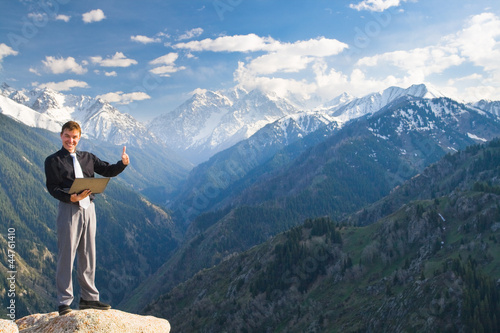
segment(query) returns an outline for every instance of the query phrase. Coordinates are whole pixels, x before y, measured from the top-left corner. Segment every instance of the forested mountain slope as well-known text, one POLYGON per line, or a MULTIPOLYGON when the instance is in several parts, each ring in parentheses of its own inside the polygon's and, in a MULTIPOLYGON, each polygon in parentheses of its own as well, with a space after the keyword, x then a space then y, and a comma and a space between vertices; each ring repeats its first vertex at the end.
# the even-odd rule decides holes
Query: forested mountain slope
POLYGON ((368 207, 352 218, 337 223, 327 217, 306 220, 303 224, 245 252, 226 259, 217 266, 199 272, 191 279, 158 298, 145 309, 145 313, 167 317, 178 332, 204 331, 323 332, 395 331, 432 332, 496 332, 500 327, 500 292, 496 283, 500 276, 500 140, 495 140, 482 146, 472 146, 455 154, 449 154, 380 201, 368 207), (379 216, 365 226, 364 218, 379 216), (380 213, 381 206, 386 206, 386 212, 380 213))

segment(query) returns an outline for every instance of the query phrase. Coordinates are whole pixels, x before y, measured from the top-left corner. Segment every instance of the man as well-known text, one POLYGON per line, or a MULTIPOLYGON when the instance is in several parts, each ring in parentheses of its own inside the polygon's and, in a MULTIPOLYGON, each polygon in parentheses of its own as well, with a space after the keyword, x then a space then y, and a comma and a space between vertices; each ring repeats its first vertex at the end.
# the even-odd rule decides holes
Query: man
POLYGON ((75 257, 77 255, 77 275, 81 291, 79 309, 97 309, 106 310, 112 307, 99 301, 99 293, 95 285, 96 255, 95 246, 96 218, 93 200, 94 196, 89 189, 77 194, 69 194, 68 192, 75 178, 92 177, 97 173, 105 177, 114 177, 121 173, 129 163, 129 157, 126 153, 126 147, 123 147, 123 152, 120 160, 115 164, 110 164, 101 160, 91 153, 76 150, 81 137, 81 128, 77 122, 69 121, 62 126, 61 134, 62 148, 46 158, 45 163, 46 185, 49 193, 59 201, 57 221, 58 255, 56 281, 59 315, 70 313, 73 299, 72 270, 75 257))

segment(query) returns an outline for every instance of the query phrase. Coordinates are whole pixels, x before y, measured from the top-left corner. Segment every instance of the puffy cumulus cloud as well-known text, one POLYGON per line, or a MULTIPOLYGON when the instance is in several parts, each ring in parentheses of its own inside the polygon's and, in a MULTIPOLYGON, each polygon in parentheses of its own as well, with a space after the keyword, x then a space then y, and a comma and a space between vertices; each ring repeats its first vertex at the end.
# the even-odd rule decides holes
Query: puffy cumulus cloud
POLYGON ((292 43, 287 43, 275 45, 276 49, 275 51, 280 52, 296 55, 306 56, 325 57, 334 55, 338 54, 348 47, 348 45, 337 40, 333 39, 328 39, 324 37, 319 37, 319 38, 303 41, 299 41, 292 43))
POLYGON ((500 96, 500 87, 491 85, 478 85, 474 86, 469 86, 464 89, 464 93, 460 94, 463 98, 463 100, 473 102, 481 100, 498 100, 498 96, 500 96))
POLYGON ((273 91, 278 95, 284 97, 290 94, 299 95, 306 100, 317 87, 316 82, 308 82, 299 76, 313 64, 321 62, 328 57, 339 54, 349 46, 337 40, 323 37, 286 43, 278 41, 270 37, 261 37, 255 34, 246 35, 224 36, 213 39, 208 39, 174 44, 173 48, 187 49, 191 53, 205 51, 216 52, 265 53, 254 57, 249 56, 246 62, 240 61, 234 75, 237 84, 249 90, 257 88, 273 91), (298 77, 277 77, 279 73, 288 74, 296 73, 298 77))
POLYGON ((202 34, 204 30, 201 28, 194 28, 186 32, 178 37, 178 40, 184 40, 198 37, 202 34))
POLYGON ((465 57, 475 65, 483 67, 485 70, 497 72, 500 71, 500 20, 494 13, 482 13, 471 17, 464 28, 455 35, 446 37, 449 44, 458 48, 463 56, 465 57))
POLYGON ((401 3, 407 1, 405 0, 364 0, 357 4, 350 4, 349 7, 358 11, 365 10, 378 12, 382 12, 392 7, 398 7, 401 3))
POLYGON ((46 58, 42 62, 47 70, 54 74, 61 74, 67 72, 72 72, 76 74, 85 74, 88 70, 76 62, 75 58, 71 57, 66 58, 60 57, 58 58, 50 56, 46 56, 46 58))
POLYGON ((255 74, 266 75, 272 74, 278 72, 298 72, 305 69, 312 62, 320 58, 338 54, 347 47, 347 45, 334 39, 328 39, 323 37, 291 43, 284 43, 277 41, 270 37, 263 37, 253 34, 246 35, 226 36, 213 39, 206 39, 199 41, 193 41, 186 43, 179 43, 173 46, 176 48, 188 49, 192 52, 207 51, 218 52, 239 52, 243 53, 258 52, 265 52, 267 53, 249 61, 246 69, 255 74))
POLYGON ((149 64, 154 65, 173 65, 178 58, 178 54, 173 52, 167 54, 157 58, 149 62, 149 64))
POLYGON ((134 65, 138 63, 136 60, 127 58, 122 52, 116 52, 112 57, 105 59, 99 56, 93 57, 91 57, 91 61, 103 67, 128 67, 132 65, 134 65))
POLYGON ((7 45, 3 43, 0 43, 0 62, 2 61, 4 57, 11 56, 11 55, 16 56, 18 53, 18 51, 16 51, 7 45))
POLYGON ((150 65, 157 66, 150 70, 151 73, 164 77, 169 77, 171 74, 185 69, 185 66, 175 66, 175 62, 178 58, 178 54, 173 52, 167 54, 157 58, 149 62, 150 65))
POLYGON ((274 91, 278 96, 285 97, 292 95, 298 96, 302 99, 307 100, 319 89, 318 82, 305 80, 300 74, 304 73, 312 64, 313 67, 319 63, 324 63, 325 58, 339 54, 349 46, 334 39, 330 39, 323 37, 290 43, 285 43, 279 42, 271 38, 261 38, 260 42, 256 40, 255 35, 250 37, 253 42, 252 47, 245 50, 238 43, 228 44, 233 47, 226 50, 253 51, 267 52, 265 54, 249 59, 247 63, 239 62, 238 68, 234 74, 235 80, 238 84, 249 90, 259 88, 274 91), (279 73, 288 74, 295 73, 298 77, 279 77, 279 73))
POLYGON ((321 66, 318 66, 315 70, 316 95, 325 100, 330 100, 334 97, 346 92, 353 96, 362 96, 376 91, 380 91, 391 86, 409 86, 414 83, 403 78, 398 78, 394 76, 390 75, 380 78, 369 77, 360 69, 355 68, 349 73, 344 73, 335 69, 321 66))
POLYGON ((124 93, 121 91, 117 91, 119 92, 112 92, 102 95, 97 96, 97 98, 100 98, 106 101, 111 103, 124 104, 129 104, 135 101, 145 100, 151 98, 147 93, 141 92, 124 93))
POLYGON ((427 82, 433 74, 440 74, 449 69, 474 66, 477 73, 461 78, 449 79, 447 85, 439 88, 450 93, 455 92, 456 97, 466 101, 472 101, 480 99, 497 99, 500 94, 500 61, 500 19, 492 13, 483 13, 470 17, 464 24, 463 28, 456 33, 445 36, 435 45, 407 50, 399 50, 362 58, 355 64, 361 69, 371 69, 375 72, 381 68, 392 69, 393 75, 397 75, 397 81, 401 84, 408 82, 427 82))
POLYGON ((460 94, 465 101, 475 101, 482 99, 498 100, 500 95, 500 63, 498 59, 500 59, 500 18, 494 14, 489 12, 485 12, 471 17, 467 22, 463 29, 456 34, 447 38, 448 42, 453 46, 458 48, 462 56, 468 60, 471 64, 484 70, 482 77, 476 77, 476 81, 470 80, 470 84, 460 94))
POLYGON ((82 19, 84 23, 87 23, 98 22, 105 19, 106 17, 104 13, 101 9, 95 9, 83 14, 82 15, 82 19))
POLYGON ((251 60, 248 65, 248 69, 258 74, 268 75, 278 72, 292 73, 301 71, 307 68, 309 64, 320 60, 325 57, 336 55, 342 52, 348 45, 335 40, 322 37, 305 41, 298 41, 294 43, 273 43, 268 46, 269 53, 251 60))
POLYGON ((173 65, 163 65, 165 66, 161 66, 151 69, 150 72, 156 75, 164 77, 170 77, 171 75, 172 74, 185 69, 185 67, 183 66, 177 67, 173 65))
POLYGON ((71 16, 60 14, 55 17, 56 20, 60 20, 65 22, 69 22, 71 18, 71 16))
POLYGON ((247 66, 248 70, 255 73, 255 74, 266 75, 272 74, 278 72, 298 72, 307 68, 308 64, 315 60, 313 57, 308 57, 296 55, 288 55, 282 52, 276 53, 268 54, 258 57, 250 62, 247 66))
POLYGON ((161 42, 161 39, 157 37, 154 38, 141 35, 137 35, 135 36, 131 36, 131 40, 137 42, 145 44, 156 43, 161 42))
POLYGON ((36 85, 40 88, 49 88, 56 91, 68 91, 74 88, 87 88, 89 87, 87 83, 83 81, 79 81, 71 79, 60 82, 50 82, 42 84, 40 84, 36 85))
POLYGON ((291 94, 306 99, 310 98, 310 94, 314 92, 316 88, 314 84, 300 79, 272 77, 260 76, 248 69, 243 62, 238 62, 238 68, 234 74, 235 80, 237 81, 238 85, 248 90, 259 89, 266 91, 272 91, 281 97, 286 97, 291 94))

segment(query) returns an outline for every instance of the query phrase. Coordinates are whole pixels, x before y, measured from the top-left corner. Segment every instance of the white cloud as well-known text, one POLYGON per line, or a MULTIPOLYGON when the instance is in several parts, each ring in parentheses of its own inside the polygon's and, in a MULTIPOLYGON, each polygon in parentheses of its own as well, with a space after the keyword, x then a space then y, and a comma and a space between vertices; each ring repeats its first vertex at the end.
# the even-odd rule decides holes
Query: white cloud
POLYGON ((340 53, 343 49, 347 48, 347 45, 334 39, 328 39, 324 37, 291 43, 282 43, 270 37, 261 37, 254 34, 246 35, 226 36, 213 39, 205 39, 201 41, 193 41, 185 43, 179 43, 173 46, 176 48, 188 49, 192 51, 232 52, 242 52, 244 53, 262 51, 269 52, 281 52, 294 55, 305 56, 314 56, 321 57, 333 55, 340 53))
POLYGON ((452 85, 457 82, 468 81, 475 81, 484 79, 483 75, 477 73, 473 73, 473 74, 458 78, 448 80, 448 84, 451 85, 452 85))
POLYGON ((444 36, 437 44, 415 49, 394 51, 363 58, 358 61, 356 66, 374 71, 393 68, 392 73, 397 76, 397 82, 401 83, 425 82, 431 79, 432 74, 441 74, 446 70, 453 68, 473 67, 476 72, 464 77, 447 79, 448 86, 442 87, 443 91, 456 91, 456 96, 463 100, 472 101, 482 98, 497 99, 500 94, 500 61, 500 19, 492 13, 483 13, 471 17, 457 33, 444 36))
POLYGON ((178 67, 170 65, 164 65, 166 66, 161 66, 151 69, 150 72, 157 75, 164 77, 170 77, 170 74, 175 73, 181 70, 183 70, 186 68, 183 66, 178 67))
POLYGON ((492 13, 482 13, 471 17, 466 27, 454 36, 448 36, 446 39, 450 45, 458 48, 463 56, 465 57, 475 65, 483 67, 486 71, 492 71, 499 75, 500 69, 500 19, 492 13))
POLYGON ((116 77, 117 75, 116 71, 112 71, 110 72, 104 72, 105 76, 112 77, 116 77))
POLYGON ((471 83, 460 95, 465 101, 476 101, 480 99, 498 100, 500 95, 500 63, 498 59, 500 59, 500 18, 492 13, 487 12, 478 15, 472 16, 467 22, 466 26, 454 36, 448 36, 449 43, 460 50, 461 55, 469 61, 473 65, 483 69, 482 77, 477 79, 476 84, 471 83))
POLYGON ((97 98, 100 98, 106 101, 111 103, 124 104, 129 104, 135 101, 143 100, 152 98, 147 94, 143 92, 122 93, 124 92, 121 91, 117 91, 119 92, 112 92, 102 95, 97 96, 97 98))
POLYGON ((61 74, 67 72, 72 72, 76 74, 85 74, 88 70, 76 62, 75 58, 71 57, 66 58, 58 58, 50 56, 46 56, 46 59, 42 62, 48 70, 54 74, 61 74))
POLYGON ((358 5, 352 4, 349 5, 350 8, 358 10, 358 11, 365 10, 378 12, 382 12, 392 7, 396 7, 400 5, 401 2, 404 2, 408 0, 364 0, 357 4, 358 5))
POLYGON ((12 49, 12 48, 7 45, 3 43, 0 43, 0 62, 1 62, 3 58, 8 56, 12 55, 16 56, 18 53, 19 52, 12 49))
POLYGON ((178 58, 178 54, 172 52, 157 58, 149 62, 149 64, 158 66, 150 70, 151 73, 161 76, 165 77, 169 77, 171 74, 185 69, 185 66, 176 67, 175 62, 178 58))
POLYGON ((319 37, 319 38, 303 41, 299 41, 292 43, 279 44, 274 51, 279 51, 285 53, 296 55, 306 56, 325 57, 335 55, 340 53, 347 48, 347 44, 338 41, 334 39, 328 39, 324 37, 319 37))
POLYGON ((135 36, 131 36, 131 40, 137 42, 145 44, 162 42, 161 41, 159 38, 153 38, 141 35, 137 35, 135 36))
POLYGON ((211 51, 216 52, 232 52, 247 53, 260 52, 265 54, 254 57, 249 56, 247 62, 239 61, 238 68, 234 74, 235 81, 240 85, 250 90, 260 88, 273 91, 281 97, 291 93, 300 95, 304 98, 308 98, 317 88, 316 82, 308 82, 301 78, 287 78, 275 77, 279 73, 297 73, 305 71, 310 65, 322 61, 328 57, 340 54, 348 45, 337 40, 323 37, 289 43, 280 42, 270 37, 261 37, 255 34, 226 36, 215 38, 174 44, 174 48, 187 49, 191 52, 211 51))
POLYGON ((83 14, 82 17, 83 22, 86 23, 98 22, 105 19, 106 17, 104 13, 101 9, 97 9, 83 14))
POLYGON ((340 53, 347 48, 347 45, 336 40, 322 37, 303 41, 297 41, 293 43, 282 43, 274 42, 266 44, 264 49, 269 51, 268 53, 253 59, 250 59, 246 65, 241 61, 235 74, 235 80, 242 86, 248 89, 253 89, 258 87, 272 90, 280 96, 285 97, 290 94, 297 95, 304 99, 308 99, 314 92, 318 93, 318 89, 322 89, 317 82, 301 79, 299 74, 296 78, 282 78, 276 76, 279 72, 288 73, 298 73, 304 71, 311 65, 315 68, 319 64, 323 64, 326 58, 336 55, 340 53))
POLYGON ((58 20, 60 20, 65 22, 69 22, 71 18, 71 16, 60 14, 58 15, 57 15, 55 19, 58 20))
POLYGON ((178 40, 182 40, 194 38, 198 37, 202 34, 204 30, 201 28, 194 28, 194 29, 187 31, 183 34, 184 35, 179 36, 178 40))
POLYGON ((312 39, 305 41, 299 41, 292 43, 282 43, 270 45, 269 50, 273 51, 250 61, 247 68, 257 74, 272 74, 278 72, 286 72, 288 73, 301 71, 307 68, 309 64, 319 60, 320 59, 341 53, 348 46, 336 40, 322 37, 316 39, 312 39))
POLYGON ((473 86, 465 88, 465 93, 461 95, 465 101, 472 102, 478 101, 483 99, 486 100, 498 100, 498 96, 500 95, 500 89, 498 86, 486 85, 476 85, 478 86, 473 86))
POLYGON ((33 68, 29 68, 29 72, 30 72, 38 76, 42 76, 41 75, 38 71, 37 69, 33 68))
POLYGON ((254 74, 272 74, 278 72, 298 72, 305 69, 309 64, 319 58, 331 56, 341 53, 348 45, 333 39, 328 39, 324 37, 291 43, 282 43, 270 37, 260 37, 254 34, 247 35, 226 36, 213 39, 205 39, 201 41, 194 41, 186 43, 179 43, 174 46, 176 48, 185 48, 194 51, 233 52, 241 52, 245 53, 262 51, 267 53, 250 61, 246 68, 254 74))
POLYGON ((174 45, 175 48, 187 49, 193 51, 231 52, 252 52, 265 50, 269 50, 273 44, 280 44, 271 37, 260 37, 254 34, 245 35, 225 36, 214 39, 209 38, 199 41, 193 41, 185 43, 179 43, 174 45))
POLYGON ((73 88, 87 88, 89 87, 87 83, 83 81, 79 81, 71 79, 60 82, 50 82, 38 85, 39 88, 49 88, 56 91, 68 91, 72 89, 73 88))
POLYGON ((154 65, 170 65, 175 63, 175 62, 178 58, 178 54, 173 52, 167 54, 157 58, 149 62, 149 64, 154 65))
POLYGON ((428 46, 430 47, 418 48, 407 51, 393 51, 370 57, 366 57, 359 60, 356 65, 373 67, 389 65, 394 66, 408 74, 418 82, 424 81, 429 75, 442 72, 450 67, 459 65, 465 61, 458 53, 458 49, 448 46, 428 46))
POLYGON ((235 78, 239 85, 246 89, 251 90, 259 88, 265 91, 274 91, 278 96, 285 97, 290 94, 301 96, 301 97, 306 99, 310 97, 310 94, 314 92, 316 88, 314 84, 304 80, 290 79, 291 78, 286 79, 277 77, 273 77, 259 76, 247 68, 243 62, 238 62, 238 68, 234 74, 235 78))
POLYGON ((133 59, 129 59, 121 52, 116 52, 111 58, 103 59, 101 56, 91 57, 91 61, 98 64, 103 67, 128 67, 132 65, 134 65, 138 63, 137 61, 133 59))

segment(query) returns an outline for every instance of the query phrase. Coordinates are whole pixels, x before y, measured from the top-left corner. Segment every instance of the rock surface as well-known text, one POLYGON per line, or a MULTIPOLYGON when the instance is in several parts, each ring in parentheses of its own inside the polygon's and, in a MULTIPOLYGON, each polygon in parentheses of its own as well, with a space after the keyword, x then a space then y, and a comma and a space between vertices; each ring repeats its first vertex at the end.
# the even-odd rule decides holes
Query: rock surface
POLYGON ((5 333, 18 333, 19 331, 17 326, 14 322, 10 320, 6 320, 0 319, 0 332, 5 333))
MULTIPOLYGON (((117 310, 112 309, 107 311, 97 310, 85 310, 73 311, 66 315, 60 316, 55 312, 44 314, 36 314, 24 317, 15 321, 17 325, 20 333, 52 332, 53 333, 66 332, 91 333, 106 333, 110 332, 117 333, 123 332, 129 333, 170 332, 170 325, 167 320, 158 318, 151 316, 143 316, 132 314, 117 310)), ((11 332, 17 332, 16 329, 11 332)))

